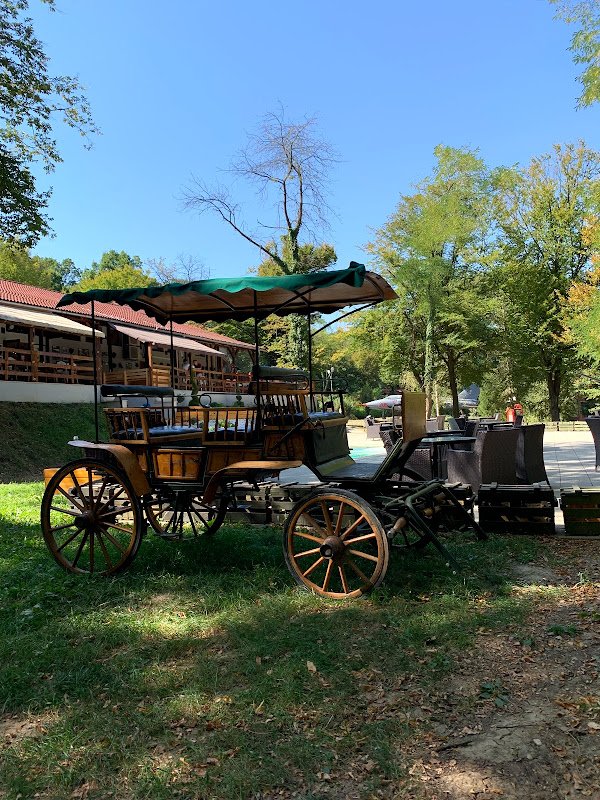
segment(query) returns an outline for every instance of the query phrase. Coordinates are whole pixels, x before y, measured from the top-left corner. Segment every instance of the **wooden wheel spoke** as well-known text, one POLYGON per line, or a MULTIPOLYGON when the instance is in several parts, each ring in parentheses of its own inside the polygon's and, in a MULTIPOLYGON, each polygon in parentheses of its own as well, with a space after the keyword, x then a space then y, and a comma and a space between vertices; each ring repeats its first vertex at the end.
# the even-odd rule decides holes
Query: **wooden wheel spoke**
POLYGON ((106 523, 104 524, 113 529, 115 529, 125 533, 130 534, 133 532, 132 529, 115 523, 106 523))
POLYGON ((127 548, 122 545, 117 539, 110 534, 108 530, 104 530, 103 533, 107 538, 113 545, 115 547, 122 553, 126 552, 127 548))
POLYGON ((76 554, 73 560, 72 565, 74 567, 76 567, 78 561, 81 556, 87 540, 88 538, 88 532, 86 531, 83 536, 80 544, 76 554))
POLYGON ((51 527, 50 529, 52 533, 56 533, 73 527, 76 523, 75 522, 71 522, 66 524, 58 526, 51 527))
POLYGON ((102 483, 94 504, 94 509, 97 510, 99 509, 106 485, 108 480, 108 476, 106 475, 102 478, 102 483))
POLYGON ((307 577, 319 566, 326 560, 322 557, 322 556, 313 563, 311 567, 309 567, 306 571, 302 573, 303 577, 307 577))
POLYGON ((349 592, 345 571, 343 565, 338 565, 338 569, 343 590, 345 594, 348 594, 349 592))
POLYGON ((106 563, 109 569, 113 568, 112 567, 112 561, 101 534, 100 531, 96 531, 96 535, 106 563))
POLYGON ((297 553, 295 553, 295 558, 299 558, 305 556, 312 555, 320 552, 320 548, 318 547, 312 549, 297 553))
POLYGON ((333 567, 333 560, 330 560, 328 564, 324 580, 322 587, 322 591, 327 591, 329 584, 333 567))
POLYGON ((94 570, 95 562, 95 557, 94 548, 95 542, 94 531, 90 531, 89 536, 89 544, 90 570, 90 574, 93 574, 94 570))
POLYGON ((117 516, 118 514, 122 514, 127 513, 132 510, 133 507, 131 505, 127 506, 119 507, 112 509, 112 510, 98 515, 99 520, 104 518, 117 516))
POLYGON ((78 501, 72 496, 67 493, 59 484, 56 488, 68 501, 70 503, 83 512, 85 510, 84 506, 80 505, 78 501))
POLYGON ((305 510, 301 515, 305 520, 320 536, 322 541, 327 537, 327 533, 319 523, 308 513, 305 510))
POLYGON ((350 538, 352 539, 347 540, 346 545, 348 546, 353 545, 356 543, 370 539, 377 539, 377 535, 375 533, 371 533, 366 535, 355 537, 350 538))
POLYGON ((339 536, 341 527, 343 522, 344 509, 345 503, 342 501, 340 504, 334 532, 334 536, 339 536))
POLYGON ((323 515, 326 528, 328 535, 333 535, 334 530, 328 505, 323 499, 320 504, 323 515))
POLYGON ((84 509, 88 505, 88 501, 85 497, 76 475, 75 471, 71 471, 69 474, 73 482, 77 492, 82 502, 84 509))
POLYGON ((189 518, 190 522, 193 532, 194 536, 198 536, 198 532, 195 525, 194 520, 193 522, 192 512, 188 511, 187 514, 189 518))
POLYGON ((58 507, 51 505, 50 510, 69 515, 76 518, 81 518, 82 514, 65 508, 58 507))
POLYGON ((58 547, 57 548, 57 552, 60 552, 59 553, 73 541, 76 537, 82 533, 82 532, 79 528, 75 533, 70 536, 63 544, 58 547))
POLYGON ((319 538, 315 536, 296 530, 292 533, 295 536, 315 542, 321 543, 325 540, 323 538, 319 538))
POLYGON ((349 549, 345 552, 352 554, 351 555, 360 557, 369 560, 373 562, 378 563, 379 559, 378 557, 353 549, 349 549))
POLYGON ((353 532, 355 531, 361 522, 366 519, 362 514, 341 534, 340 539, 344 540, 346 538, 353 532))
POLYGON ((364 574, 360 569, 353 561, 352 559, 347 559, 347 563, 350 567, 359 577, 363 581, 365 585, 371 585, 372 582, 364 574))

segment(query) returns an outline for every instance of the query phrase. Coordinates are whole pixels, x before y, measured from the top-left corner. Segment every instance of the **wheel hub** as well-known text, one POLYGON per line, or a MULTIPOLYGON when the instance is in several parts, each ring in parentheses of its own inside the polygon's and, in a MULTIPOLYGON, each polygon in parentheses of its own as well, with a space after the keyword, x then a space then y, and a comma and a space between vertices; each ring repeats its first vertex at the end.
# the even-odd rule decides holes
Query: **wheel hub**
POLYGON ((345 546, 341 538, 337 536, 329 536, 324 540, 319 549, 322 556, 327 559, 336 560, 340 560, 343 556, 345 550, 345 546))

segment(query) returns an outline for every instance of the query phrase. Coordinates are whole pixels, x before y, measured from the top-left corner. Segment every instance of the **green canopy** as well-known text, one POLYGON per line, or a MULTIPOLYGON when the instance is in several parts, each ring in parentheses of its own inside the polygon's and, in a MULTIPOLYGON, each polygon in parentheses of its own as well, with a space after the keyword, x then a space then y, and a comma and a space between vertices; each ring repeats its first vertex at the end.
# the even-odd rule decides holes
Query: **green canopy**
POLYGON ((74 292, 63 296, 56 307, 62 307, 75 303, 85 304, 92 301, 113 302, 143 311, 162 323, 169 322, 236 320, 240 321, 252 318, 263 319, 271 314, 285 316, 290 314, 331 313, 350 305, 371 305, 396 297, 394 290, 380 275, 367 271, 363 265, 351 262, 348 269, 278 276, 209 279, 183 284, 115 290, 96 289, 85 292, 74 292))

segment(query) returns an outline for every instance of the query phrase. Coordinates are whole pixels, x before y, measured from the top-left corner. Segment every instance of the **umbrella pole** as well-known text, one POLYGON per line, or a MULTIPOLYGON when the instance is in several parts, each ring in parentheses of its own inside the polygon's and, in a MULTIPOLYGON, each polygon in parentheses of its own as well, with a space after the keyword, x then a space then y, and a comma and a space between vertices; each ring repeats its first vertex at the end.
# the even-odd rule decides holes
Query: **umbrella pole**
POLYGON ((260 355, 259 348, 258 306, 256 289, 254 292, 254 327, 255 361, 256 389, 256 406, 257 410, 256 419, 256 425, 258 431, 261 427, 261 400, 260 377, 259 359, 260 355))

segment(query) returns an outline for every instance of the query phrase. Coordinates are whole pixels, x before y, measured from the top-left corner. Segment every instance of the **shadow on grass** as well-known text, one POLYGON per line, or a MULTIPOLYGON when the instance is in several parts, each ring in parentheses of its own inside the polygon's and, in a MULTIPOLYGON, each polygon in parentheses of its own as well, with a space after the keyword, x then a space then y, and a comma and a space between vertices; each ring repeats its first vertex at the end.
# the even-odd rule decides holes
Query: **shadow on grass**
POLYGON ((389 757, 389 742, 412 734, 399 708, 418 704, 418 692, 447 675, 455 653, 469 646, 477 628, 511 624, 528 611, 525 601, 510 597, 504 570, 508 557, 530 558, 533 546, 527 540, 474 543, 457 539, 450 549, 466 568, 459 576, 450 572, 436 551, 393 555, 384 585, 367 600, 343 602, 324 601, 295 587, 283 563, 280 528, 226 526, 214 537, 187 543, 162 542, 149 534, 129 571, 113 579, 87 579, 63 573, 48 554, 34 519, 33 497, 25 498, 21 510, 0 517, 0 622, 4 634, 0 642, 0 675, 4 720, 38 719, 43 732, 14 738, 2 754, 0 780, 9 797, 50 790, 52 797, 68 797, 86 782, 88 797, 105 797, 110 790, 124 797, 173 797, 174 789, 241 798, 268 786, 313 784, 316 774, 363 756, 378 766, 365 777, 365 791, 398 769, 389 757), (373 687, 395 698, 393 706, 378 716, 371 713, 373 687))

